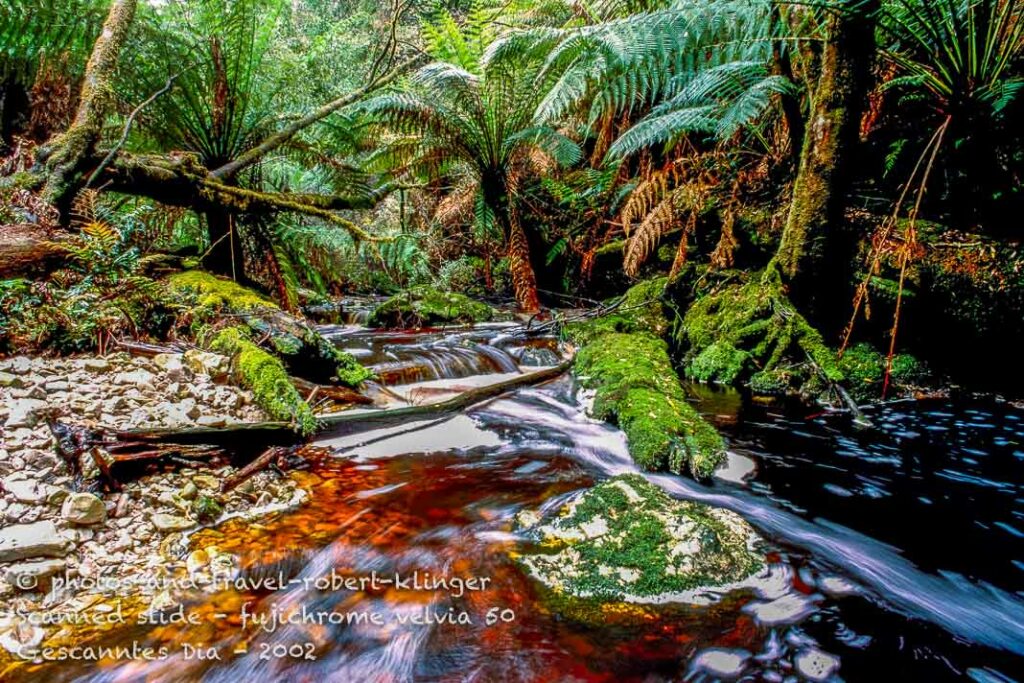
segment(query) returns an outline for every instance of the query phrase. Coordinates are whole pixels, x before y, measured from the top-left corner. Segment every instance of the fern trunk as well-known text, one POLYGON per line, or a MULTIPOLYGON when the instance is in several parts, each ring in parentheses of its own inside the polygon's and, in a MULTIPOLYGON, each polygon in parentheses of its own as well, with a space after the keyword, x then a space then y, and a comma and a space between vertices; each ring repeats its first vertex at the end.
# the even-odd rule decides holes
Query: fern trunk
POLYGON ((530 252, 528 240, 520 221, 514 210, 508 210, 508 253, 510 269, 517 304, 524 313, 537 313, 540 309, 535 275, 530 258, 530 252))
POLYGON ((822 54, 819 80, 812 97, 810 117, 806 128, 798 173, 795 182, 791 207, 775 260, 781 273, 791 284, 828 271, 835 243, 830 232, 842 219, 852 151, 855 147, 861 108, 865 99, 875 47, 874 35, 880 4, 879 0, 842 0, 828 19, 828 39, 822 54))

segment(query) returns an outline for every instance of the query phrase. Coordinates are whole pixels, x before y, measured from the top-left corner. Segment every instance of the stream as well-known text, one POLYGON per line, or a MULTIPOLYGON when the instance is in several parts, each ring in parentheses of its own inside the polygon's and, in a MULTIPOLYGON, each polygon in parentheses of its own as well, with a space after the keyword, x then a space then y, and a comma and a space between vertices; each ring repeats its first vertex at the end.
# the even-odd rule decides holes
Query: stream
MULTIPOLYGON (((513 519, 521 510, 557 507, 576 491, 615 474, 635 471, 620 430, 585 416, 585 397, 569 375, 480 404, 462 413, 358 433, 327 433, 314 444, 330 453, 296 476, 313 493, 305 506, 255 521, 232 520, 194 535, 194 545, 213 544, 241 558, 241 577, 286 579, 279 590, 235 589, 186 596, 186 606, 209 617, 199 625, 127 626, 95 638, 101 644, 173 645, 168 658, 152 661, 108 659, 99 665, 45 664, 26 669, 24 680, 113 682, 130 681, 588 681, 815 680, 814 662, 839 660, 830 680, 1012 681, 1024 668, 1024 411, 994 399, 889 403, 866 411, 875 427, 860 429, 840 415, 809 416, 809 408, 748 405, 732 394, 695 389, 699 407, 717 422, 730 443, 730 467, 707 485, 672 475, 648 475, 672 496, 729 508, 746 517, 766 538, 767 569, 752 588, 712 597, 706 606, 655 605, 631 614, 605 614, 600 625, 582 625, 548 612, 510 554, 527 542, 513 533, 513 519), (315 579, 327 576, 416 578, 411 586, 376 585, 321 589, 315 579), (264 628, 239 618, 242 610, 251 615, 340 614, 339 624, 303 619, 264 628), (220 660, 186 656, 178 649, 183 641, 218 649, 220 660)), ((557 363, 554 340, 523 340, 505 325, 419 333, 379 333, 349 325, 325 329, 338 343, 380 374, 380 401, 413 404, 447 399, 460 391, 557 363)))

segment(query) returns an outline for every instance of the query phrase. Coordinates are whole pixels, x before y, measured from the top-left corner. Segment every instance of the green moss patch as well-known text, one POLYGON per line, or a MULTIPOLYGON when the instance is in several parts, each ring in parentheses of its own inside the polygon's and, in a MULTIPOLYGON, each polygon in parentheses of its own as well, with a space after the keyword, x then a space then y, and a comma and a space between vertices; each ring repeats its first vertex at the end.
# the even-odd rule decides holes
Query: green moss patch
MULTIPOLYGON (((857 400, 870 400, 879 398, 883 387, 887 362, 886 356, 867 343, 861 343, 848 348, 839 361, 839 366, 848 378, 850 392, 857 400)), ((910 354, 897 354, 893 358, 890 382, 899 391, 927 382, 930 374, 924 364, 910 354)))
POLYGON ((753 276, 745 282, 724 284, 698 297, 686 312, 677 334, 677 340, 684 351, 682 366, 686 377, 699 381, 736 385, 748 382, 752 389, 767 388, 774 394, 820 381, 841 382, 846 378, 833 352, 824 342, 821 336, 794 307, 785 295, 777 273, 770 270, 753 276), (783 382, 790 382, 792 386, 782 387, 783 382))
POLYGON ((210 309, 219 309, 224 308, 239 312, 249 311, 260 308, 279 308, 272 300, 231 280, 198 270, 190 270, 168 276, 167 282, 172 291, 194 294, 198 306, 210 309))
POLYGON ((639 475, 618 476, 584 492, 545 520, 532 513, 522 513, 516 521, 539 543, 535 549, 516 558, 528 573, 550 592, 549 597, 560 598, 561 606, 571 606, 574 599, 635 602, 686 601, 699 602, 698 591, 744 582, 763 568, 763 559, 751 548, 758 537, 751 527, 735 513, 697 503, 675 500, 639 475))
POLYGON ((491 307, 461 294, 437 290, 429 287, 416 287, 396 295, 379 306, 372 314, 368 322, 369 326, 399 329, 430 327, 448 324, 469 324, 489 321, 494 318, 495 312, 491 307))
POLYGON ((658 336, 669 328, 659 295, 666 283, 663 279, 642 283, 628 293, 614 315, 567 326, 567 333, 579 346, 574 369, 585 386, 596 390, 593 412, 596 418, 614 422, 626 433, 631 456, 644 469, 680 472, 687 468, 696 477, 708 477, 724 458, 725 443, 714 428, 689 404, 670 359, 666 342, 658 336))
POLYGON ((231 356, 233 373, 238 383, 252 391, 256 402, 274 419, 290 422, 301 435, 311 435, 316 429, 317 423, 311 407, 305 402, 291 383, 288 373, 280 360, 252 342, 247 327, 236 326, 220 330, 210 344, 211 350, 231 356))

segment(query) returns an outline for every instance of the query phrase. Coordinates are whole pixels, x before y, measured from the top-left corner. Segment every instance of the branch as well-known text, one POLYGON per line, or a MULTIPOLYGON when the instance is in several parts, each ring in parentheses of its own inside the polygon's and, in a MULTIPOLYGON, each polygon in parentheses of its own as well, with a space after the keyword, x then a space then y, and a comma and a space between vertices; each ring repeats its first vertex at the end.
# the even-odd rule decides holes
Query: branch
POLYGON ((222 180, 233 177, 242 170, 256 163, 268 153, 283 145, 304 129, 324 119, 333 113, 357 101, 373 90, 390 83, 424 58, 420 54, 403 62, 386 74, 373 78, 364 86, 320 107, 312 112, 298 119, 280 131, 270 136, 257 146, 240 155, 234 160, 211 172, 210 177, 216 180, 222 180))
POLYGON ((162 95, 168 92, 171 88, 174 82, 181 74, 180 73, 169 77, 165 85, 136 107, 130 114, 126 120, 121 138, 107 154, 96 168, 90 175, 83 188, 90 187, 127 141, 131 128, 137 115, 146 107, 162 95))

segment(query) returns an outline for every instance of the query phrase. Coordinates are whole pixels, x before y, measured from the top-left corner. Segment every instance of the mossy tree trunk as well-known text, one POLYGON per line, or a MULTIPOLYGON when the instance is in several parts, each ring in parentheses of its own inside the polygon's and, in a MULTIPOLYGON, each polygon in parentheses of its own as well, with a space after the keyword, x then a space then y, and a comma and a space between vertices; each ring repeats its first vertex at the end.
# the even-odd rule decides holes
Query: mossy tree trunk
POLYGON ((113 103, 113 90, 112 83, 121 52, 125 44, 136 13, 137 0, 113 0, 101 33, 95 43, 85 71, 78 108, 70 128, 40 149, 39 161, 46 168, 46 178, 43 193, 44 198, 55 206, 65 219, 74 197, 85 183, 85 171, 96 154, 106 117, 113 103))
POLYGON ((852 154, 857 140, 860 114, 865 98, 875 51, 875 31, 880 0, 838 0, 832 7, 827 23, 827 41, 821 56, 820 73, 814 93, 789 214, 776 257, 776 263, 783 277, 797 290, 809 279, 834 271, 830 269, 835 242, 829 233, 842 219, 852 154))

